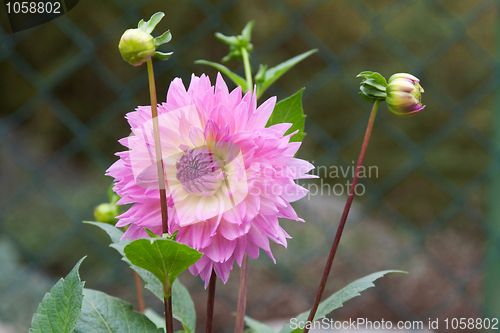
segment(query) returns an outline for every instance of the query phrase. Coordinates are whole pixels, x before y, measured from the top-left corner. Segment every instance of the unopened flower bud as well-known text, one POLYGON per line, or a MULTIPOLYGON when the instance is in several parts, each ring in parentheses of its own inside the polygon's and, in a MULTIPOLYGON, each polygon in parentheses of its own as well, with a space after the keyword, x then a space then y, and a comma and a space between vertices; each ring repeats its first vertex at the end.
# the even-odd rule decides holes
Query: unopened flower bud
POLYGON ((119 207, 113 204, 109 203, 103 203, 99 205, 94 209, 94 216, 96 220, 96 221, 104 223, 114 224, 118 221, 115 217, 119 215, 119 207))
POLYGON ((398 116, 411 116, 423 110, 425 106, 421 102, 421 95, 425 90, 420 86, 418 78, 410 74, 404 73, 398 73, 390 76, 386 90, 386 95, 387 93, 386 101, 388 109, 394 114, 398 116))
POLYGON ((146 62, 154 55, 156 48, 153 36, 138 28, 126 30, 122 36, 119 43, 119 49, 123 59, 130 63, 130 64, 134 66, 138 66, 146 62))
POLYGON ((151 16, 150 20, 146 21, 142 20, 138 23, 138 28, 126 30, 122 36, 119 43, 119 49, 123 59, 130 63, 131 65, 138 66, 148 61, 153 57, 163 60, 169 59, 173 52, 167 53, 160 52, 156 49, 161 45, 169 42, 172 38, 169 29, 160 36, 154 38, 151 34, 156 26, 165 15, 161 12, 157 12, 151 16))

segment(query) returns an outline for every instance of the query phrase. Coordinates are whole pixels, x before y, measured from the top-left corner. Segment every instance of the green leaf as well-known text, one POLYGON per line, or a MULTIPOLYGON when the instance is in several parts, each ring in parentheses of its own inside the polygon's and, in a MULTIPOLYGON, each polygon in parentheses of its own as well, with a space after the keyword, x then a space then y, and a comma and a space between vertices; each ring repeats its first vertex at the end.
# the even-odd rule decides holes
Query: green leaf
POLYGON ((49 292, 44 297, 32 319, 32 328, 29 333, 47 333, 52 332, 65 333, 69 333, 73 332, 82 308, 83 294, 83 288, 84 282, 81 282, 78 270, 85 257, 80 259, 65 279, 60 279, 49 292))
MULTIPOLYGON (((163 302, 164 301, 163 286, 157 277, 145 269, 134 265, 125 257, 124 251, 124 247, 130 243, 130 240, 119 241, 124 233, 117 228, 105 223, 85 221, 84 223, 95 225, 107 232, 113 242, 110 246, 114 248, 124 256, 124 260, 138 273, 145 283, 145 288, 149 290, 163 302)), ((176 279, 172 286, 172 307, 173 317, 183 324, 186 333, 190 333, 195 331, 196 319, 194 304, 186 288, 176 279)))
POLYGON ((144 31, 149 34, 154 30, 156 26, 161 20, 165 15, 163 12, 158 12, 154 14, 153 14, 150 19, 146 22, 145 22, 141 19, 138 25, 138 28, 144 31))
POLYGON ((165 318, 156 313, 153 309, 149 308, 146 308, 144 312, 144 314, 149 320, 155 324, 157 328, 162 329, 165 331, 166 331, 166 325, 165 318))
POLYGON ((245 26, 242 31, 241 36, 246 43, 248 43, 252 40, 251 39, 252 30, 255 24, 255 20, 250 20, 245 26))
POLYGON ((265 74, 267 70, 267 65, 260 64, 257 72, 255 75, 254 80, 256 83, 258 85, 263 82, 264 82, 265 78, 265 74))
POLYGON ((385 91, 385 88, 387 85, 386 79, 379 73, 377 72, 366 71, 358 74, 357 77, 361 77, 365 78, 365 82, 371 82, 369 83, 375 86, 381 90, 385 91))
POLYGON ((274 67, 267 70, 265 74, 265 79, 261 84, 257 86, 257 99, 261 96, 269 86, 277 80, 291 68, 304 59, 318 51, 317 49, 311 50, 296 56, 274 67))
POLYGON ((247 316, 245 316, 245 321, 247 325, 253 333, 276 333, 273 329, 273 328, 266 324, 260 322, 247 316))
POLYGON ((168 30, 161 35, 161 36, 154 38, 154 43, 155 47, 157 47, 161 45, 169 42, 172 38, 172 36, 169 30, 168 30))
POLYGON ((363 100, 369 103, 374 103, 376 100, 372 98, 370 98, 363 93, 361 92, 357 93, 360 95, 363 100))
POLYGON ((120 240, 123 235, 123 232, 117 228, 105 223, 86 221, 83 223, 94 225, 99 227, 107 233, 110 237, 112 242, 110 246, 119 252, 123 256, 123 260, 129 264, 133 270, 137 272, 145 282, 145 288, 149 289, 149 290, 163 302, 164 300, 163 292, 163 288, 161 282, 150 272, 142 268, 136 266, 131 263, 125 256, 124 249, 131 241, 128 239, 121 241, 120 240))
POLYGON ((242 59, 242 55, 241 48, 237 47, 230 46, 230 52, 226 56, 221 59, 222 63, 226 63, 234 59, 242 59))
POLYGON ((146 228, 144 228, 144 229, 148 235, 152 238, 159 238, 161 237, 153 233, 150 229, 146 228))
MULTIPOLYGON (((362 291, 375 286, 372 282, 389 273, 406 273, 408 272, 393 270, 387 270, 370 274, 351 283, 342 289, 338 291, 319 304, 319 306, 313 321, 316 321, 323 318, 336 309, 342 307, 345 302, 357 296, 359 296, 362 291)), ((302 313, 296 317, 297 321, 294 323, 288 323, 283 326, 279 333, 297 333, 303 331, 303 326, 294 329, 292 326, 294 327, 298 324, 304 325, 307 320, 310 311, 302 313)))
POLYGON ((195 332, 196 322, 196 314, 194 304, 190 295, 187 289, 177 280, 173 283, 172 290, 172 307, 173 317, 178 320, 182 324, 184 329, 186 333, 191 333, 195 332))
POLYGON ((139 332, 144 333, 164 333, 164 329, 158 329, 154 323, 149 320, 146 316, 138 312, 134 311, 132 305, 120 299, 108 295, 102 292, 89 289, 84 289, 84 297, 82 311, 74 333, 82 333, 97 332, 102 333, 106 332, 135 333, 139 332))
POLYGON ((119 229, 118 228, 106 223, 97 222, 93 221, 83 221, 83 223, 97 226, 98 227, 105 231, 109 236, 110 237, 112 242, 114 243, 119 242, 122 236, 123 236, 123 232, 119 229))
POLYGON ((371 96, 382 98, 384 98, 385 100, 386 94, 386 93, 379 90, 378 89, 374 89, 369 86, 362 85, 360 88, 361 92, 366 95, 371 96))
POLYGON ((177 237, 178 231, 180 230, 176 230, 172 235, 168 234, 163 234, 163 238, 164 237, 168 239, 174 240, 175 241, 177 237))
POLYGON ((145 269, 153 274, 162 282, 163 288, 163 294, 167 299, 171 294, 171 287, 178 275, 201 258, 202 254, 196 250, 186 245, 168 239, 158 238, 153 239, 138 239, 125 246, 124 251, 126 257, 132 264, 145 269))
POLYGON ((292 142, 298 142, 302 141, 305 135, 304 131, 305 121, 305 117, 302 106, 302 94, 305 88, 302 88, 293 95, 277 103, 265 127, 269 127, 276 124, 285 123, 293 123, 289 130, 285 134, 287 135, 298 130, 298 133, 292 136, 290 140, 292 142))
POLYGON ((124 233, 119 229, 108 224, 104 223, 89 221, 84 221, 84 223, 94 225, 101 228, 103 230, 110 236, 112 242, 110 246, 119 252, 123 256, 123 260, 127 262, 131 267, 131 268, 137 272, 146 283, 145 287, 151 291, 154 294, 163 302, 163 298, 162 286, 159 280, 151 273, 144 269, 131 264, 129 260, 125 257, 124 250, 125 246, 131 242, 128 239, 121 241, 120 240, 124 233))
POLYGON ((131 242, 130 239, 126 239, 109 245, 110 247, 115 249, 116 250, 125 258, 124 248, 131 242))
POLYGON ((163 288, 161 283, 155 275, 148 271, 132 264, 130 262, 127 258, 124 257, 123 260, 130 264, 131 268, 138 273, 145 283, 145 288, 149 290, 164 303, 163 288))
POLYGON ((158 59, 161 60, 166 60, 170 58, 172 56, 173 52, 165 53, 159 51, 155 51, 155 54, 154 52, 153 57, 158 59))
POLYGON ((94 225, 99 227, 107 233, 110 237, 112 242, 110 246, 119 252, 123 256, 125 256, 124 251, 124 247, 130 243, 129 239, 124 240, 120 240, 123 235, 123 233, 120 229, 109 224, 99 222, 91 221, 84 221, 84 223, 94 225))
POLYGON ((141 19, 138 24, 138 28, 144 31, 146 31, 147 27, 147 23, 142 19, 141 19))
POLYGON ((231 79, 237 86, 241 86, 242 90, 243 91, 247 91, 247 87, 246 80, 240 76, 233 72, 228 68, 225 66, 221 64, 204 60, 197 60, 194 64, 199 64, 206 65, 210 66, 218 70, 223 73, 231 79))
POLYGON ((236 36, 226 36, 221 33, 217 32, 216 31, 215 36, 216 38, 223 43, 232 46, 230 45, 236 46, 240 43, 239 42, 236 36))
POLYGON ((362 77, 363 79, 360 84, 361 96, 364 100, 370 103, 373 103, 377 100, 385 101, 386 95, 386 89, 387 83, 385 78, 380 74, 376 72, 366 71, 358 74, 357 77, 362 77))

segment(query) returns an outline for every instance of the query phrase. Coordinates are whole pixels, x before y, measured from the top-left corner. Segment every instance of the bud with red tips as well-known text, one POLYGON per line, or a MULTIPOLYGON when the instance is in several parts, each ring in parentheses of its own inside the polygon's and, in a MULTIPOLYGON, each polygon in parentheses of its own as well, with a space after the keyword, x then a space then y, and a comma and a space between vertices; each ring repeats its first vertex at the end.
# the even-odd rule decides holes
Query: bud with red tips
POLYGON ((398 116, 411 116, 423 110, 425 106, 421 102, 421 95, 424 91, 424 90, 419 83, 419 79, 410 74, 404 73, 399 73, 391 76, 386 89, 386 101, 388 109, 394 114, 398 116))

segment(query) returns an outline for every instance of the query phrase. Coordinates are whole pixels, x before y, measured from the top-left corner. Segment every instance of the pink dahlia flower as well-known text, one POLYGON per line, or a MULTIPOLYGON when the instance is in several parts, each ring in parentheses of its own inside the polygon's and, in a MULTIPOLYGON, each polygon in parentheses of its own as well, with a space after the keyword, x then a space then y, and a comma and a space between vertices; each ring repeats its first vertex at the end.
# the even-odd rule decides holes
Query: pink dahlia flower
MULTIPOLYGON (((306 196, 307 190, 295 183, 293 179, 312 178, 306 173, 314 167, 311 163, 293 157, 301 143, 289 142, 291 135, 284 135, 292 124, 280 124, 264 128, 275 106, 276 98, 271 98, 257 108, 256 96, 249 93, 242 98, 240 86, 230 93, 220 73, 214 88, 207 76, 197 77, 193 75, 187 92, 181 79, 173 79, 167 94, 167 102, 157 107, 168 204, 168 222, 170 234, 178 229, 177 240, 202 252, 204 256, 189 269, 195 275, 200 275, 207 285, 213 268, 221 280, 226 282, 235 259, 240 266, 245 252, 251 258, 258 258, 260 247, 274 260, 270 248, 269 239, 284 246, 289 236, 279 223, 278 217, 302 221, 289 203, 306 196)), ((115 191, 122 197, 118 204, 134 204, 127 212, 119 216, 118 227, 130 225, 122 238, 136 239, 148 236, 143 228, 148 228, 158 235, 162 234, 160 203, 150 106, 144 106, 126 115, 133 133, 119 142, 130 150, 116 153, 121 158, 107 170, 107 174, 115 178, 115 191)))

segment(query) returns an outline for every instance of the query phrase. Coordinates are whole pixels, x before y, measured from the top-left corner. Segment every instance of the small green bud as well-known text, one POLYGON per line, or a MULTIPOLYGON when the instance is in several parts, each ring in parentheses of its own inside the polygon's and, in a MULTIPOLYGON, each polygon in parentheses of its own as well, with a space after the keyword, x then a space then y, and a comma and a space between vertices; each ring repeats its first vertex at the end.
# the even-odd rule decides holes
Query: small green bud
POLYGON ((119 45, 119 49, 122 56, 124 60, 128 62, 134 66, 138 66, 149 60, 154 54, 156 50, 154 42, 154 37, 140 29, 136 28, 137 29, 129 29, 125 31, 120 40, 119 45))
POLYGON ((170 240, 176 241, 177 234, 179 230, 177 230, 171 235, 167 233, 163 234, 163 238, 172 239, 170 240))
POLYGON ((173 53, 163 53, 155 50, 162 44, 167 43, 171 40, 171 35, 169 31, 167 31, 160 36, 155 38, 151 34, 156 26, 164 16, 164 13, 158 12, 151 16, 150 20, 145 23, 143 19, 138 23, 138 28, 126 30, 122 36, 119 43, 119 50, 124 60, 125 60, 134 66, 138 66, 148 61, 153 57, 163 60, 168 59, 173 53))
POLYGON ((113 225, 118 221, 115 217, 119 215, 119 207, 113 204, 109 203, 103 203, 99 205, 94 209, 94 214, 95 220, 99 222, 113 224, 113 225))
POLYGON ((230 52, 222 60, 223 64, 233 59, 242 59, 242 49, 246 49, 248 51, 252 51, 254 46, 250 43, 252 30, 255 23, 255 21, 251 19, 245 26, 242 31, 241 35, 233 36, 226 36, 218 32, 215 33, 215 37, 220 41, 225 44, 229 45, 230 52))
POLYGON ((387 95, 386 102, 389 110, 394 114, 398 116, 411 116, 423 110, 425 106, 421 102, 421 95, 425 90, 420 86, 418 78, 410 74, 404 73, 398 73, 390 76, 386 91, 387 95))

